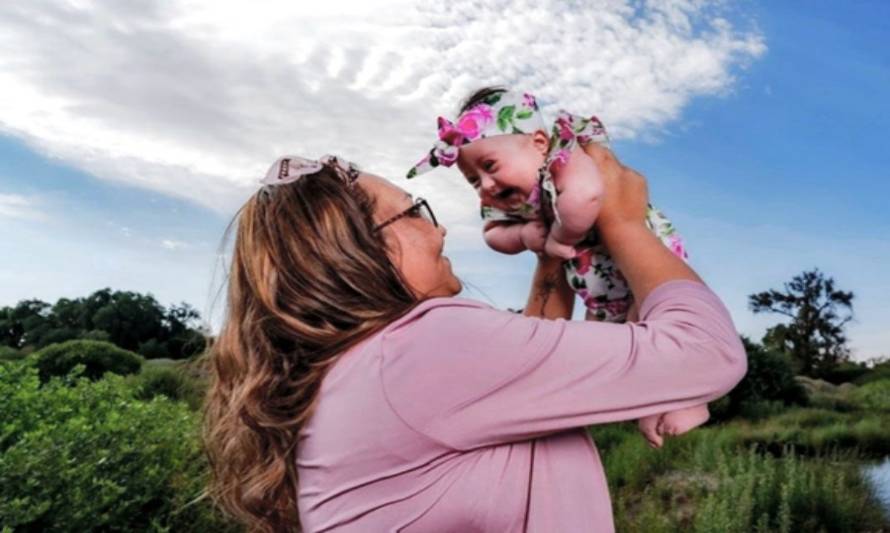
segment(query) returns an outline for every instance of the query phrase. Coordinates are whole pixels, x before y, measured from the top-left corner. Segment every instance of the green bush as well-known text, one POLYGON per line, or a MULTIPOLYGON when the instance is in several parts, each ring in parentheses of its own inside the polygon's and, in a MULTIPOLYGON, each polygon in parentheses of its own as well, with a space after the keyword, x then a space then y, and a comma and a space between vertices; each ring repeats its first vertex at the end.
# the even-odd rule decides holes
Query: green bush
POLYGON ((890 379, 883 379, 869 382, 855 389, 851 393, 851 399, 862 407, 868 409, 885 410, 890 411, 890 379))
POLYGON ((832 448, 849 449, 855 448, 865 457, 880 458, 890 453, 890 432, 885 431, 890 423, 890 415, 881 412, 863 411, 847 413, 824 409, 802 408, 795 408, 756 424, 739 424, 734 428, 735 440, 741 447, 756 444, 776 454, 785 445, 794 445, 797 453, 803 455, 813 455, 826 452, 832 448))
POLYGON ((0 346, 0 361, 11 361, 23 359, 27 355, 14 348, 7 346, 0 346))
POLYGON ((72 340, 61 343, 50 345, 36 352, 31 356, 39 371, 41 381, 46 382, 50 377, 67 375, 77 363, 85 366, 84 376, 91 379, 99 379, 107 372, 123 375, 137 373, 145 360, 137 354, 120 348, 108 342, 88 340, 72 340))
POLYGON ((136 389, 135 394, 137 398, 147 400, 162 395, 174 400, 186 402, 192 410, 196 410, 200 407, 205 391, 203 383, 190 376, 177 365, 156 365, 146 364, 140 373, 130 377, 131 383, 136 389))
MULTIPOLYGON (((220 517, 206 499, 200 497, 207 475, 207 463, 200 448, 198 414, 190 411, 186 405, 160 397, 147 401, 138 400, 125 378, 112 374, 96 382, 73 374, 64 378, 54 377, 41 387, 37 369, 29 365, 0 363, 0 410, 4 415, 0 431, 0 523, 18 531, 238 531, 235 527, 220 517)), ((83 364, 74 369, 75 374, 83 371, 83 364)))
POLYGON ((719 405, 711 417, 715 420, 727 419, 735 416, 756 415, 763 413, 770 414, 775 411, 774 406, 776 402, 786 405, 807 405, 807 396, 805 390, 794 378, 791 364, 786 357, 781 354, 769 351, 742 336, 742 338, 748 357, 748 370, 744 378, 728 395, 729 400, 719 405), (769 405, 769 410, 763 407, 769 405))
POLYGON ((164 344, 156 339, 150 339, 138 345, 137 352, 147 359, 162 358, 166 358, 168 355, 168 351, 164 344))
POLYGON ((82 339, 89 340, 106 341, 111 342, 111 338, 108 332, 101 330, 90 330, 83 333, 80 337, 82 339))
POLYGON ((840 363, 833 367, 822 372, 818 377, 832 384, 839 384, 849 382, 854 382, 869 373, 870 369, 863 364, 851 361, 846 361, 840 363))
POLYGON ((873 502, 863 500, 858 496, 869 491, 858 474, 855 462, 849 454, 834 451, 817 461, 805 461, 795 455, 792 447, 786 447, 779 457, 762 456, 753 447, 746 453, 730 453, 721 455, 715 468, 711 469, 714 486, 701 491, 691 531, 721 533, 758 531, 795 532, 818 531, 851 532, 881 528, 883 520, 873 502))
POLYGON ((890 379, 890 362, 884 362, 871 369, 866 373, 856 378, 853 382, 858 385, 862 385, 873 381, 877 381, 886 379, 890 379))

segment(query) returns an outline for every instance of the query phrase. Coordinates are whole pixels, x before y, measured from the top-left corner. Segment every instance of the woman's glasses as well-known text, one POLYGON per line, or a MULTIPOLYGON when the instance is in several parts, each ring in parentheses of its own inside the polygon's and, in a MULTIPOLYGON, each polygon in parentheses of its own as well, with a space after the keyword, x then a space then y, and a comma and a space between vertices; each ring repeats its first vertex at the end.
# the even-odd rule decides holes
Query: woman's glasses
POLYGON ((388 219, 375 227, 373 231, 378 231, 397 220, 406 216, 420 216, 431 222, 434 226, 438 227, 437 221, 429 205, 425 199, 418 197, 412 206, 400 213, 388 219))

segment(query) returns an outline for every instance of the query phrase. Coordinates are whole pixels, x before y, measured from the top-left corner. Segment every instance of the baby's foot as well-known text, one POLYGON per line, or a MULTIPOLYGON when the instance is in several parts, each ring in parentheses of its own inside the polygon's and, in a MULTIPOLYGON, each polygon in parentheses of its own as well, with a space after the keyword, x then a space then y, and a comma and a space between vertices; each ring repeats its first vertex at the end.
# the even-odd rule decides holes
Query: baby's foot
POLYGON ((656 448, 660 448, 663 443, 663 438, 658 432, 658 427, 662 414, 657 414, 644 417, 638 420, 638 427, 640 431, 646 439, 651 447, 656 448))
POLYGON ((575 246, 561 243, 550 236, 548 236, 545 245, 545 251, 546 255, 563 259, 573 259, 576 255, 575 246))
POLYGON ((682 434, 692 429, 701 425, 709 419, 709 411, 706 404, 701 405, 675 411, 664 413, 661 423, 660 433, 664 435, 669 435, 673 436, 682 434))

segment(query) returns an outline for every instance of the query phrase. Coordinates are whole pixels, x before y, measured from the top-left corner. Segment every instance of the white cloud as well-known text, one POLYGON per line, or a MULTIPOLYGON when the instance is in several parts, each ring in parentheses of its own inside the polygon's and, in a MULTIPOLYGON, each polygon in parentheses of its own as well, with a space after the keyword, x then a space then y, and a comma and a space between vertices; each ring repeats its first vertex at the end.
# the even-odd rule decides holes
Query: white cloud
POLYGON ((38 208, 36 199, 16 194, 8 194, 0 193, 0 218, 5 218, 35 220, 46 220, 47 216, 38 208))
POLYGON ((177 250, 186 248, 190 247, 188 243, 182 241, 171 239, 164 239, 161 241, 161 245, 164 249, 171 250, 177 250))
MULTIPOLYGON (((340 153, 378 174, 399 178, 433 141, 435 114, 452 115, 460 98, 479 85, 501 83, 533 91, 552 113, 557 107, 600 115, 616 138, 651 137, 672 124, 693 97, 731 92, 738 69, 765 52, 764 38, 754 29, 734 29, 722 2, 651 0, 642 4, 611 0, 566 3, 560 0, 420 1, 367 2, 330 0, 309 10, 301 3, 265 0, 248 4, 205 0, 146 2, 31 0, 0 5, 0 82, 0 129, 97 176, 175 195, 230 214, 250 194, 269 163, 280 153, 340 153)), ((411 183, 412 190, 428 196, 451 224, 476 225, 478 215, 472 193, 455 175, 444 171, 411 183)))

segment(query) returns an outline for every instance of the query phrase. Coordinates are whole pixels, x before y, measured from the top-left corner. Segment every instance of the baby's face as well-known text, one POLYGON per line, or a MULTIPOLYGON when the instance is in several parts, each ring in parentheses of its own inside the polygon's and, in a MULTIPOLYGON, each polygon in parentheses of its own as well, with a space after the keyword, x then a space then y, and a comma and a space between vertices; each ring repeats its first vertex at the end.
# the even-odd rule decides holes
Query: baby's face
POLYGON ((499 135, 478 140, 461 147, 457 164, 466 179, 475 189, 485 204, 500 207, 514 205, 522 201, 532 190, 537 180, 537 172, 544 159, 547 146, 547 137, 541 132, 534 134, 499 135))

